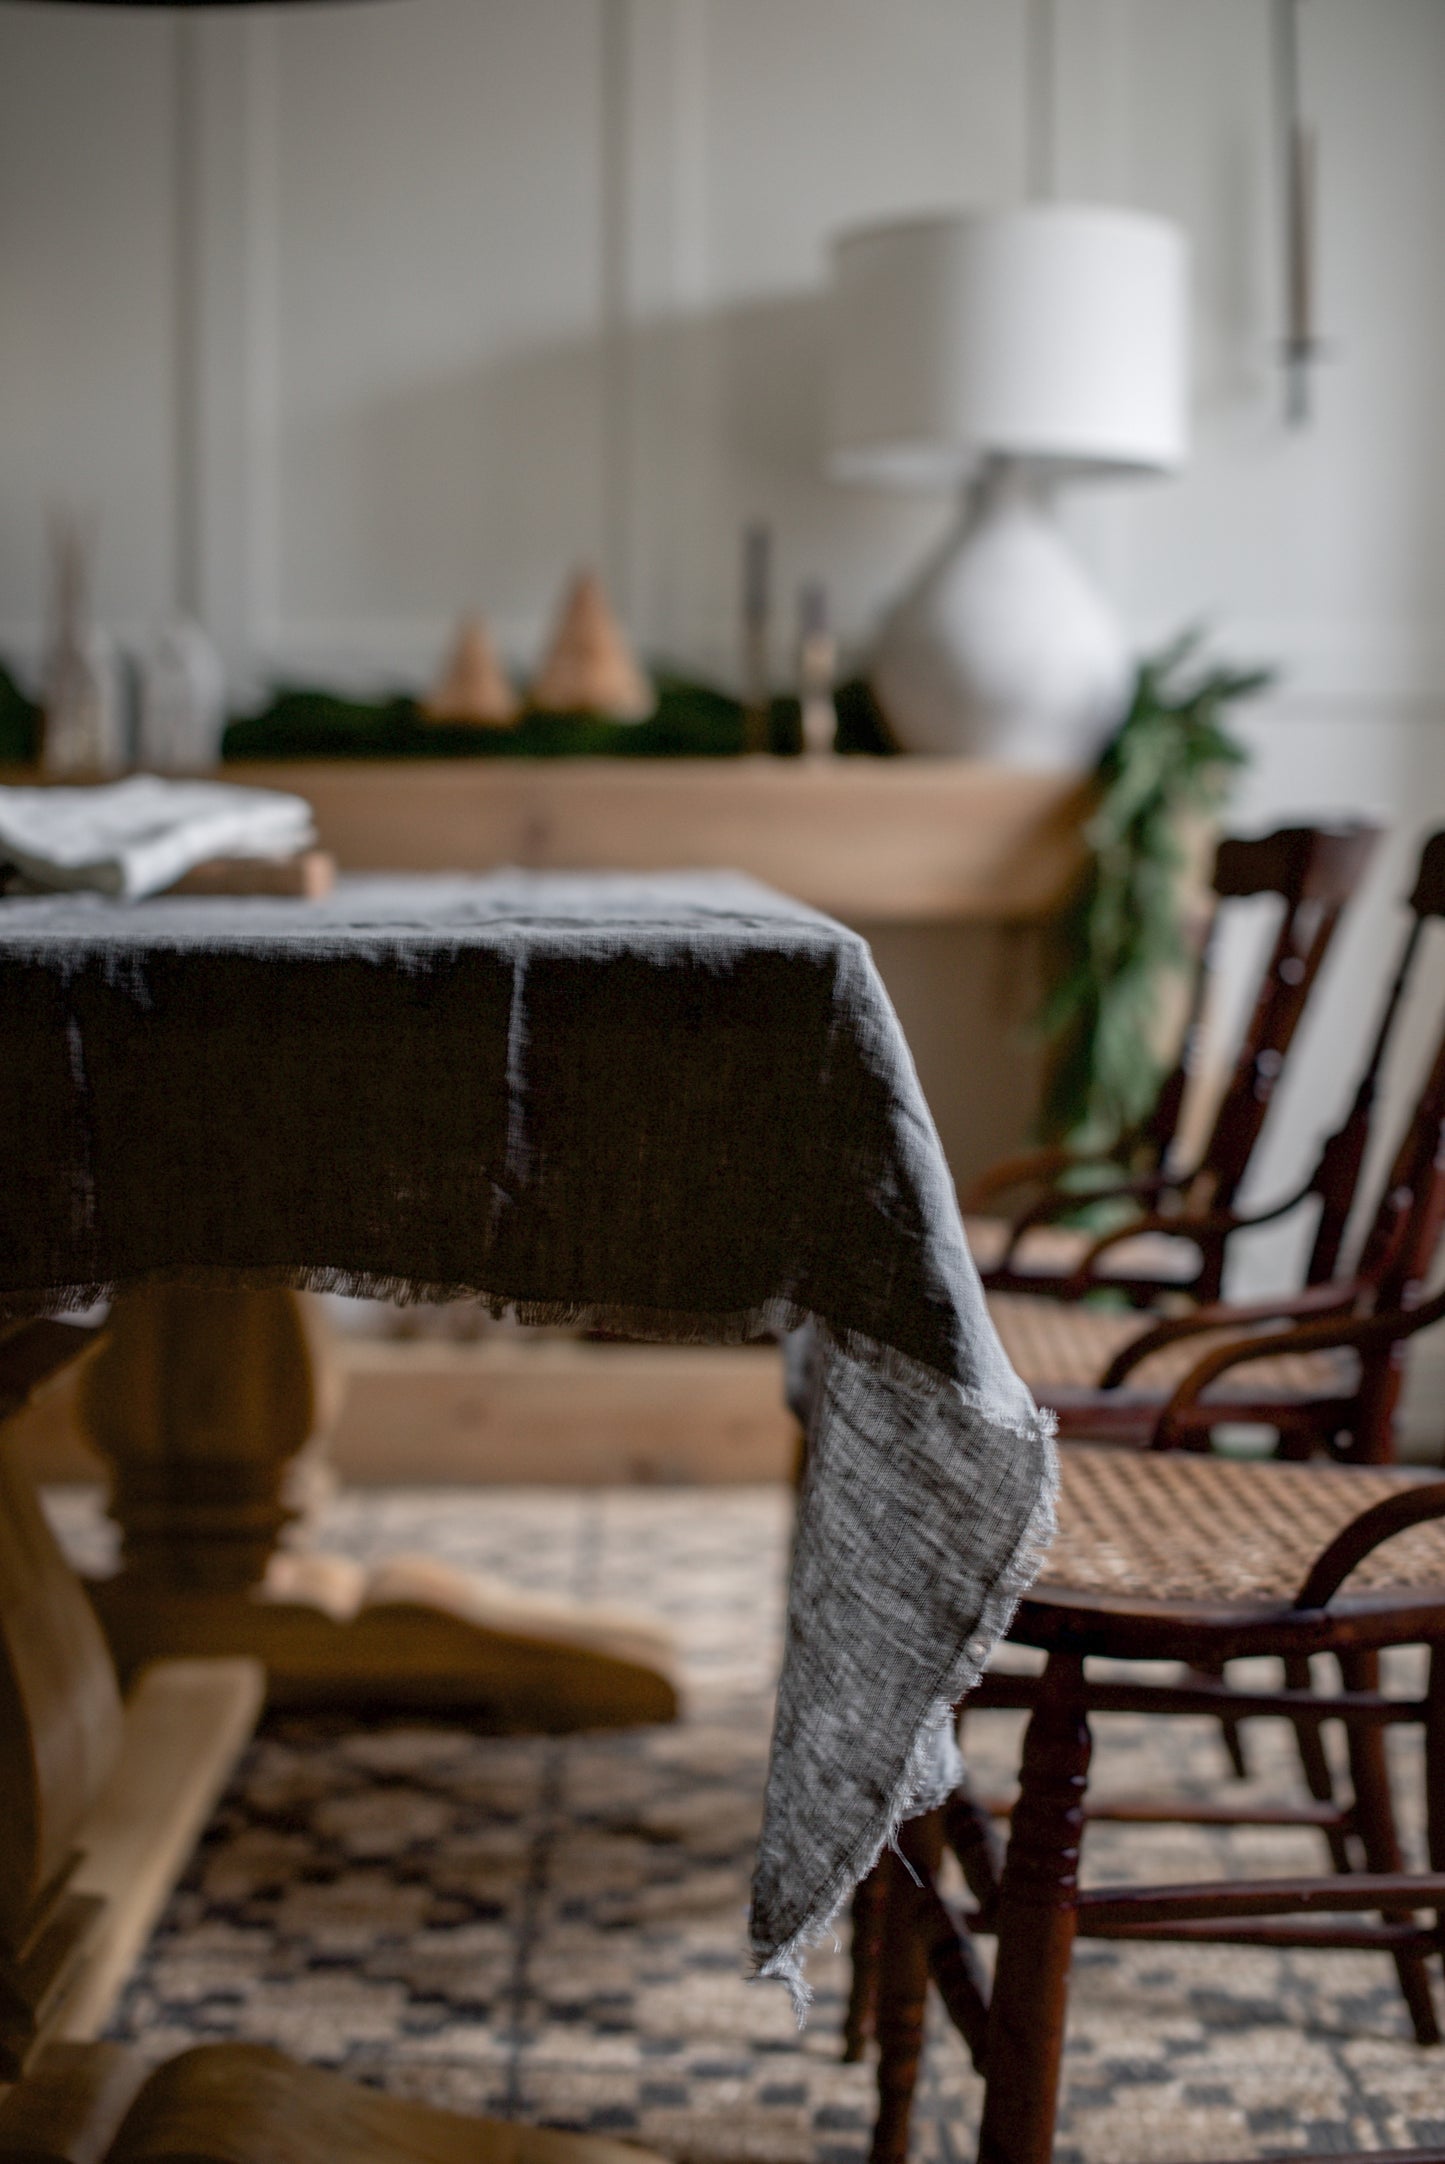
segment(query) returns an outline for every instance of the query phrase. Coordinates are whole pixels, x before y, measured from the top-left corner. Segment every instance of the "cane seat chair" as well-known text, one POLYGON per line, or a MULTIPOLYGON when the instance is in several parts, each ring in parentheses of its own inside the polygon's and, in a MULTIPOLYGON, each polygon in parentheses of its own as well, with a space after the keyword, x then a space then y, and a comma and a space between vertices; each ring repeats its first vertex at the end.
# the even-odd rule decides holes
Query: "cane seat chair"
MULTIPOLYGON (((1204 1356, 1239 1339, 1244 1325, 1189 1317, 1195 1328, 1160 1338, 1151 1351, 1134 1352, 1145 1335, 1154 1338, 1158 1329, 1137 1313, 1069 1305, 1023 1295, 998 1294, 990 1297, 990 1310, 1011 1359, 1022 1376, 1048 1391, 1093 1393, 1116 1365, 1133 1390, 1144 1393, 1155 1403, 1172 1393, 1204 1356)), ((1216 1390, 1220 1398, 1268 1390, 1285 1394, 1315 1391, 1347 1382, 1351 1365, 1328 1354, 1281 1352, 1245 1376, 1222 1375, 1216 1390)), ((1237 1311, 1220 1304, 1212 1313, 1232 1315, 1237 1311)))
POLYGON ((1208 1448, 1214 1428, 1226 1420, 1274 1426, 1285 1454, 1302 1455, 1318 1450, 1364 1462, 1387 1462, 1393 1455, 1393 1422, 1408 1341, 1445 1314, 1445 1294, 1423 1297, 1445 1227, 1445 1037, 1443 1033, 1350 1273, 1256 1305, 1211 1304, 1140 1327, 1140 1317, 1009 1294, 992 1294, 989 1306, 1005 1349, 1036 1397, 1056 1410, 1062 1435, 1171 1447, 1208 1448))
MULTIPOLYGON (((1180 1055, 1146 1121, 1108 1152, 1083 1155, 1062 1146, 1023 1153, 986 1172, 964 1199, 970 1248, 987 1287, 1073 1299, 1101 1282, 1143 1304, 1167 1291, 1206 1300, 1218 1298, 1228 1241, 1234 1232, 1299 1207, 1312 1193, 1330 1194, 1346 1171, 1342 1147, 1300 1192, 1261 1217, 1242 1217, 1234 1207, 1301 1020, 1344 910, 1370 861, 1380 830, 1361 822, 1333 829, 1287 828, 1260 839, 1227 838, 1219 845, 1212 884, 1215 900, 1276 894, 1284 908, 1231 1073, 1202 1151, 1189 1163, 1179 1164, 1180 1124, 1200 1057, 1219 929, 1217 908, 1201 951, 1180 1055), (1106 1240, 1058 1221, 1077 1215, 1084 1199, 1108 1203, 1125 1217, 1106 1240), (1025 1204, 1012 1219, 988 1213, 1000 1196, 1021 1193, 1025 1204)), ((1438 906, 1445 911, 1445 856, 1438 865, 1438 906)))
MULTIPOLYGON (((1439 2038, 1428 1965, 1445 1950, 1445 1480, 1401 1469, 1300 1466, 1169 1455, 1143 1457, 1083 1446, 1064 1453, 1058 1538, 1009 1635, 1046 1656, 1042 1677, 986 1676, 970 1701, 1031 1707, 1006 1853, 968 1789, 902 1828, 897 1853, 885 1852, 859 1905, 849 2039, 855 2053, 868 2031, 877 2035, 879 2103, 872 2164, 901 2164, 931 1979, 985 2079, 980 2164, 1046 2164, 1051 2155, 1072 1945, 1076 1937, 1375 1951, 1394 1959, 1421 2043, 1439 2038), (1331 1807, 1350 1844, 1349 1868, 1327 1877, 1079 1888, 1077 1865, 1088 1818, 1088 1802, 1091 1712, 1217 1712, 1223 1686, 1192 1675, 1183 1685, 1094 1679, 1085 1663, 1174 1661, 1207 1667, 1261 1653, 1299 1662, 1332 1655, 1340 1689, 1232 1692, 1234 1714, 1341 1724, 1346 1736, 1353 1794, 1331 1807), (1388 1726, 1423 1726, 1428 1872, 1404 1870, 1383 1748, 1388 1726), (1380 1651, 1405 1645, 1430 1647, 1429 1682, 1422 1696, 1393 1696, 1380 1689, 1380 1651), (960 1860, 975 1905, 960 1914, 939 1888, 944 1848, 960 1860), (977 1933, 997 1937, 991 1991, 973 1945, 977 1933)), ((1194 1813, 1183 1803, 1152 1815, 1318 1825, 1322 1807, 1194 1813)), ((1445 2145, 1418 2151, 1419 2164, 1445 2164, 1445 2145)))

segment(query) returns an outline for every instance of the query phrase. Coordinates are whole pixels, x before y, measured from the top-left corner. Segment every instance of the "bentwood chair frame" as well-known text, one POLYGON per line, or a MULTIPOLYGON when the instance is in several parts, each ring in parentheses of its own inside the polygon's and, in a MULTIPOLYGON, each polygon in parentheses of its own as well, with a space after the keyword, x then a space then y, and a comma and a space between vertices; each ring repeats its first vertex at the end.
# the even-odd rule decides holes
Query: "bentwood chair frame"
MULTIPOLYGON (((1042 1677, 983 1681, 978 1698, 1031 1707, 1006 1855, 981 1807, 962 1789, 941 1809, 911 1821, 873 1875, 855 1927, 855 1986, 849 2021, 852 2056, 870 2028, 879 2041, 879 2111, 871 2164, 903 2164, 930 1979, 986 2081, 978 2164, 1047 2164, 1052 2151, 1072 1946, 1076 1937, 1287 1947, 1374 1949, 1394 1956, 1421 2041, 1438 2037, 1426 1963, 1445 1952, 1445 1539, 1426 1583, 1378 1582, 1342 1591, 1353 1572, 1400 1532, 1445 1518, 1445 1484, 1398 1472, 1356 1472, 1174 1460, 1145 1460, 1151 1485, 1186 1476, 1207 1491, 1211 1483, 1273 1481, 1363 1483, 1377 1499, 1345 1520, 1316 1556, 1294 1596, 1170 1597, 1068 1582, 1068 1567, 1045 1578, 1023 1602, 1009 1636, 1046 1654, 1042 1677), (1367 1869, 1330 1877, 1080 1889, 1077 1870, 1086 1819, 1087 1799, 1091 1711, 1217 1711, 1218 1691, 1088 1681, 1086 1659, 1172 1659, 1207 1667, 1265 1653, 1298 1665, 1326 1653, 1338 1660, 1343 1687, 1332 1695, 1293 1690, 1232 1695, 1236 1712, 1344 1726, 1356 1795, 1345 1815, 1364 1846, 1367 1869), (1424 1726, 1428 1872, 1403 1871, 1384 1759, 1385 1729, 1407 1722, 1424 1726), (1379 1689, 1379 1653, 1399 1644, 1430 1647, 1429 1683, 1423 1697, 1391 1697, 1379 1689), (937 1884, 945 1847, 957 1856, 976 1905, 958 1915, 937 1884), (997 1961, 990 1991, 973 1944, 976 1932, 997 1935, 997 1961)), ((1090 1459, 1125 1468, 1115 1452, 1070 1452, 1065 1479, 1088 1482, 1090 1459)), ((1413 2164, 1445 2164, 1445 2146, 1408 2152, 1413 2164)), ((1283 1809, 1271 1823, 1319 1823, 1318 1816, 1283 1809)), ((1122 1815, 1188 1817, 1175 1809, 1122 1815)), ((1272 1814, 1223 1814, 1244 1823, 1272 1814)))
MULTIPOLYGON (((1393 1458, 1393 1421, 1406 1349, 1413 1338, 1445 1315, 1445 1292, 1425 1301, 1419 1296, 1445 1228, 1445 1042, 1444 1035, 1390 1173, 1354 1278, 1311 1289, 1291 1301, 1249 1309, 1214 1307, 1160 1323, 1135 1339, 1108 1367, 1100 1390, 1039 1394, 1054 1405, 1066 1440, 1087 1437, 1159 1451, 1205 1451, 1221 1421, 1260 1421, 1276 1429, 1281 1456, 1298 1458, 1321 1452, 1360 1463, 1385 1464, 1393 1458), (1184 1351, 1196 1339, 1200 1354, 1170 1393, 1163 1396, 1128 1389, 1131 1374, 1160 1350, 1184 1351), (1318 1354, 1324 1361, 1322 1386, 1286 1391, 1268 1377, 1281 1358, 1299 1364, 1318 1354), (1252 1365, 1266 1378, 1252 1396, 1247 1379, 1252 1365), (1341 1354, 1355 1363, 1352 1377, 1338 1367, 1341 1354), (1261 1325, 1251 1337, 1239 1334, 1252 1321, 1261 1325)), ((1245 1774, 1239 1694, 1225 1681, 1223 1661, 1199 1657, 1185 1687, 1168 1686, 1152 1700, 1158 1710, 1214 1712, 1236 1773, 1245 1774)), ((1337 1870, 1349 1869, 1348 1839, 1317 1724, 1307 1711, 1295 1720, 1301 1765, 1311 1798, 1304 1819, 1319 1826, 1337 1870)), ((1311 1680, 1307 1661, 1286 1654, 1284 1714, 1310 1702, 1311 1680)), ((1026 1703, 1028 1692, 988 1679, 973 1704, 1026 1703)), ((1418 2027, 1427 2017, 1418 1982, 1405 1963, 1400 1980, 1418 2027)), ((1209 1815, 1238 1816, 1224 1805, 1209 1815)))
POLYGON ((1445 1036, 1443 1032, 1350 1274, 1253 1304, 1209 1303, 1138 1329, 1128 1317, 1007 1296, 994 1299, 994 1316, 1007 1351, 1036 1396, 1058 1415, 1060 1434, 1163 1449, 1208 1449, 1213 1431, 1222 1422, 1258 1423, 1278 1431, 1280 1454, 1299 1457, 1318 1451, 1364 1463, 1387 1463, 1394 1457, 1394 1421, 1408 1342, 1445 1314, 1445 1295, 1423 1297, 1445 1227, 1445 1036), (1059 1380, 1060 1366, 1048 1366, 1049 1334, 1082 1337, 1082 1351, 1100 1362, 1096 1380, 1086 1386, 1059 1380))
MULTIPOLYGON (((977 1214, 1012 1189, 1033 1195, 1009 1227, 1001 1256, 982 1258, 985 1287, 1074 1299, 1101 1283, 1143 1305, 1167 1291, 1210 1301, 1219 1296, 1228 1241, 1235 1232, 1295 1208, 1317 1189, 1315 1179, 1279 1208, 1254 1218, 1235 1213, 1234 1206, 1300 1021, 1343 912, 1377 845, 1379 828, 1361 822, 1335 829, 1287 828, 1260 839, 1226 838, 1218 848, 1213 885, 1219 899, 1277 893, 1285 907, 1231 1075, 1203 1150, 1190 1166, 1170 1168, 1189 1085, 1198 1066, 1218 925, 1215 917, 1201 956, 1180 1055, 1146 1122, 1109 1152, 1089 1156, 1061 1147, 1023 1153, 991 1169, 966 1196, 965 1210, 977 1214), (1029 1264, 1028 1235, 1076 1215, 1084 1201, 1130 1209, 1129 1219, 1065 1270, 1029 1264), (1194 1269, 1175 1250, 1170 1267, 1125 1266, 1120 1244, 1147 1233, 1187 1231, 1196 1254, 1194 1269), (1098 1174, 1098 1185, 1064 1184, 1081 1173, 1098 1174)), ((1326 1171, 1332 1192, 1347 1173, 1349 1158, 1343 1141, 1326 1171)))
MULTIPOLYGON (((1306 1287, 1327 1283, 1334 1279, 1370 1139, 1382 1074, 1429 921, 1445 917, 1445 830, 1430 835, 1423 846, 1412 891, 1406 902, 1410 921, 1365 1065, 1343 1122, 1326 1140, 1305 1182, 1273 1205, 1248 1213, 1213 1207, 1191 1218, 1182 1235, 1192 1242, 1211 1241, 1223 1248, 1233 1234, 1274 1224, 1318 1199, 1320 1208, 1304 1280, 1306 1287)), ((1088 1249, 1067 1289, 1067 1297, 1081 1297, 1098 1287, 1100 1266, 1123 1239, 1154 1232, 1179 1237, 1179 1216, 1147 1211, 1133 1226, 1101 1233, 1088 1249)))
POLYGON ((1445 1314, 1445 1293, 1422 1297, 1445 1227, 1445 1042, 1444 1035, 1398 1151, 1353 1275, 1253 1306, 1214 1305, 1156 1323, 1117 1352, 1093 1392, 1040 1392, 1059 1412, 1061 1433, 1167 1449, 1205 1449, 1221 1421, 1256 1422, 1278 1430, 1281 1455, 1299 1457, 1318 1451, 1362 1463, 1388 1463, 1394 1456, 1393 1426, 1408 1342, 1445 1314), (1263 1363, 1318 1354, 1350 1354, 1356 1363, 1353 1380, 1331 1365, 1319 1391, 1264 1388, 1251 1396, 1247 1382, 1220 1396, 1217 1385, 1263 1363), (1197 1360, 1164 1398, 1128 1388, 1131 1377, 1152 1355, 1202 1339, 1197 1360))

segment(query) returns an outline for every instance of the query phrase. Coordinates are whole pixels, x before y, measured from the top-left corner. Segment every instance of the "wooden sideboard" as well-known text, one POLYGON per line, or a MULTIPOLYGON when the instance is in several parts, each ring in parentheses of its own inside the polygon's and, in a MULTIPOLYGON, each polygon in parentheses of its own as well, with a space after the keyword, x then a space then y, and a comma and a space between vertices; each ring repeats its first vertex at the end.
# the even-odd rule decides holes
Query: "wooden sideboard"
POLYGON ((832 913, 860 923, 1030 923, 1051 915, 1081 864, 1087 788, 1076 775, 1022 773, 958 759, 519 760, 239 762, 224 769, 225 779, 294 791, 313 803, 321 842, 346 870, 478 870, 507 863, 535 868, 647 870, 708 867, 740 869, 832 913))

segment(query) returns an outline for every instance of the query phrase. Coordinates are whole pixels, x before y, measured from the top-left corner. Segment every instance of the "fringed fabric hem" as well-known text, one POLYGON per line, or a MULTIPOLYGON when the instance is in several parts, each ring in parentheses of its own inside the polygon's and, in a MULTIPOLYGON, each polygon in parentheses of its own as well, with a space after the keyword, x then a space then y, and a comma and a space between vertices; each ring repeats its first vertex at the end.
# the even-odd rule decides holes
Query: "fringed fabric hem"
POLYGON ((995 1646, 1006 1635, 1019 1603, 1038 1574, 1055 1533, 1059 1471, 1055 1444, 1056 1420, 1051 1411, 1038 1410, 1032 1420, 1000 1430, 1040 1446, 1044 1471, 1039 1494, 1017 1543, 994 1578, 963 1648, 946 1671, 939 1694, 929 1705, 881 1822, 843 1859, 806 1920, 783 1944, 772 1949, 754 1944, 751 1974, 755 1979, 780 1981, 788 1991, 799 2028, 804 2027, 813 1995, 803 1970, 808 1953, 832 1932, 843 1905, 857 1885, 873 1870, 885 1848, 893 1848, 904 1822, 944 1803, 961 1778, 962 1764, 955 1737, 955 1709, 977 1683, 995 1646))
POLYGON ((845 1900, 896 1837, 903 1822, 943 1802, 958 1778, 957 1748, 952 1742, 954 1709, 975 1685, 995 1644, 1006 1634, 1019 1601, 1035 1578, 1054 1533, 1058 1475, 1053 1414, 1039 1411, 1020 1423, 1000 1423, 991 1406, 938 1371, 859 1331, 837 1326, 788 1296, 776 1296, 737 1310, 680 1310, 585 1300, 516 1298, 469 1281, 447 1281, 340 1266, 279 1265, 249 1268, 173 1267, 119 1279, 0 1294, 0 1318, 82 1312, 139 1284, 255 1289, 275 1287, 389 1300, 404 1305, 480 1300, 498 1317, 509 1313, 525 1325, 593 1329, 646 1341, 735 1345, 783 1335, 811 1323, 846 1356, 905 1388, 936 1388, 942 1378, 995 1432, 1038 1447, 1043 1458, 1039 1492, 1020 1537, 991 1582, 964 1645, 945 1671, 916 1734, 899 1780, 880 1820, 839 1864, 801 1925, 781 1946, 754 1945, 752 1975, 785 1984, 801 2028, 812 1996, 802 1970, 808 1951, 828 1935, 845 1900))
POLYGON ((47 1287, 0 1291, 0 1322, 85 1312, 141 1286, 175 1286, 199 1289, 287 1289, 387 1301, 404 1307, 478 1301, 497 1319, 507 1315, 525 1326, 590 1330, 661 1343, 740 1345, 780 1337, 811 1324, 843 1354, 891 1382, 913 1389, 934 1389, 944 1380, 964 1404, 1003 1432, 1026 1440, 1030 1429, 1001 1426, 983 1398, 959 1387, 953 1377, 861 1331, 835 1323, 797 1299, 780 1294, 739 1309, 672 1309, 622 1302, 520 1297, 470 1280, 448 1280, 341 1265, 279 1264, 254 1266, 170 1265, 111 1278, 47 1287))

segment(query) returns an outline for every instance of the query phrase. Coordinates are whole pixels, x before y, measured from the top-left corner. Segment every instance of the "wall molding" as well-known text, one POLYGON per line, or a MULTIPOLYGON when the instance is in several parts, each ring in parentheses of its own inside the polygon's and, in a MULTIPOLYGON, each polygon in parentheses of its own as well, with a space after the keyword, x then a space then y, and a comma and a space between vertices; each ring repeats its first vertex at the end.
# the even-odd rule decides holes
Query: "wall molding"
MULTIPOLYGON (((206 624, 235 683, 250 685, 289 655, 335 650, 361 664, 371 652, 403 659, 434 643, 429 621, 312 626, 288 617, 281 588, 278 134, 279 25, 258 10, 243 17, 181 17, 174 23, 175 353, 178 386, 174 606, 206 624)), ((600 71, 598 336, 602 355, 603 568, 620 607, 648 641, 667 638, 669 540, 650 484, 657 454, 653 363, 638 333, 649 323, 699 304, 705 287, 705 0, 597 0, 600 71)), ((497 627, 504 640, 530 647, 537 626, 497 627)), ((29 626, 13 633, 27 647, 29 626)))
POLYGON ((176 604, 206 624, 233 678, 244 680, 278 615, 279 522, 276 27, 256 12, 233 18, 179 18, 175 23, 177 226, 177 374, 182 387, 179 408, 176 604))
POLYGON ((658 377, 663 364, 645 334, 648 326, 700 306, 705 295, 706 107, 704 0, 600 0, 603 44, 603 199, 604 509, 608 576, 620 608, 646 643, 668 635, 670 538, 654 483, 668 456, 657 418, 678 388, 658 377))

